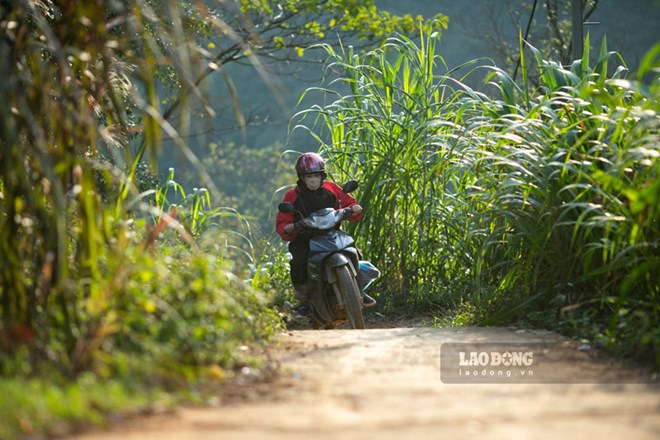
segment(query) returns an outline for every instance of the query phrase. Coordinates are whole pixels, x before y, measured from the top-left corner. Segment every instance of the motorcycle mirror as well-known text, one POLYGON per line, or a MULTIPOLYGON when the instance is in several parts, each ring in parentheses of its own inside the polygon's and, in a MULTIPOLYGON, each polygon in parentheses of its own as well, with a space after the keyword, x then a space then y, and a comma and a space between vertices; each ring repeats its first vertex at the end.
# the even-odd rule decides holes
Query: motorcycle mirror
POLYGON ((295 209, 294 205, 288 202, 283 202, 278 205, 278 208, 279 212, 284 213, 290 213, 295 211, 295 209))
POLYGON ((342 189, 344 193, 349 193, 353 191, 358 188, 359 184, 356 180, 352 180, 345 183, 342 189))

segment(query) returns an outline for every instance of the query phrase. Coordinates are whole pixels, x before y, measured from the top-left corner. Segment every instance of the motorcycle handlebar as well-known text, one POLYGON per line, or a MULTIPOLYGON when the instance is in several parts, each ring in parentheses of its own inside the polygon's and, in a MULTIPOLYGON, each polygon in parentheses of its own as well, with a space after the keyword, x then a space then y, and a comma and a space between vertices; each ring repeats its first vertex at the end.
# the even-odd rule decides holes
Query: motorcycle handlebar
MULTIPOLYGON (((351 218, 354 213, 352 208, 344 208, 337 211, 341 212, 341 221, 345 221, 351 218)), ((306 222, 307 218, 302 218, 304 219, 299 220, 294 223, 294 227, 293 232, 299 232, 305 229, 307 225, 306 222)))

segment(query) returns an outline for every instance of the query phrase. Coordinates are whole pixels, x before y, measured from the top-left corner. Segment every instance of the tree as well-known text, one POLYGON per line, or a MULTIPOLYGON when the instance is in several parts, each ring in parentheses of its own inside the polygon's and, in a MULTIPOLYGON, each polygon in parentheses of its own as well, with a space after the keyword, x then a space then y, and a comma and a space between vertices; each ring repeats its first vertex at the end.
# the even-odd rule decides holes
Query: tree
MULTIPOLYGON (((572 44, 572 0, 532 0, 526 1, 510 0, 504 3, 505 9, 509 19, 510 26, 520 31, 526 41, 540 50, 544 58, 557 60, 564 65, 568 65, 573 61, 572 44)), ((468 33, 474 37, 480 38, 488 42, 495 54, 494 58, 498 66, 512 73, 516 72, 519 68, 519 55, 518 39, 505 38, 505 26, 501 21, 499 12, 502 8, 502 2, 490 2, 484 6, 484 15, 486 21, 477 25, 464 26, 468 33), (478 33, 472 29, 481 29, 478 33), (482 29, 489 29, 483 33, 482 29)), ((582 22, 587 21, 597 8, 600 0, 582 0, 582 22)))
MULTIPOLYGON (((374 0, 239 0, 201 6, 195 2, 182 2, 182 21, 195 36, 200 58, 202 64, 194 77, 184 78, 169 74, 162 75, 173 93, 168 99, 165 117, 172 116, 180 104, 177 93, 186 83, 198 87, 206 78, 215 73, 221 73, 230 95, 238 128, 244 127, 250 120, 243 112, 233 79, 223 66, 233 63, 250 64, 267 84, 272 85, 271 90, 276 98, 280 99, 272 73, 289 74, 299 65, 310 61, 303 56, 309 47, 321 42, 337 45, 337 35, 355 42, 359 47, 377 44, 395 32, 413 35, 423 29, 441 32, 447 25, 447 17, 440 13, 428 19, 420 16, 414 17, 408 14, 399 16, 377 9, 374 0)), ((159 9, 157 0, 150 0, 154 10, 159 9)), ((176 71, 166 67, 165 72, 176 71)))

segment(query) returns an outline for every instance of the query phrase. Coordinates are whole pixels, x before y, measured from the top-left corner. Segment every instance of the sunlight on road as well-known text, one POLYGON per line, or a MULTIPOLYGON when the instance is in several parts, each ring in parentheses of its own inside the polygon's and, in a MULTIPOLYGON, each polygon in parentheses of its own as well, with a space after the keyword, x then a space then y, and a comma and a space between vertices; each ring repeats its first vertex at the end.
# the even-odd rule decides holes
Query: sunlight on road
MULTIPOLYGON (((189 408, 172 417, 152 417, 121 426, 111 433, 90 434, 77 439, 226 439, 334 439, 340 436, 345 439, 462 438, 472 436, 484 438, 600 438, 656 439, 660 430, 660 395, 657 383, 571 383, 572 375, 563 383, 479 383, 444 383, 441 377, 441 348, 443 343, 544 344, 549 346, 567 342, 552 332, 491 328, 434 329, 430 327, 362 330, 298 331, 283 333, 273 354, 282 364, 282 376, 268 393, 242 403, 210 408, 189 408)), ((564 343, 565 361, 555 358, 547 368, 560 371, 573 375, 574 352, 580 348, 564 343)), ((612 362, 590 361, 591 373, 614 368, 612 362)))

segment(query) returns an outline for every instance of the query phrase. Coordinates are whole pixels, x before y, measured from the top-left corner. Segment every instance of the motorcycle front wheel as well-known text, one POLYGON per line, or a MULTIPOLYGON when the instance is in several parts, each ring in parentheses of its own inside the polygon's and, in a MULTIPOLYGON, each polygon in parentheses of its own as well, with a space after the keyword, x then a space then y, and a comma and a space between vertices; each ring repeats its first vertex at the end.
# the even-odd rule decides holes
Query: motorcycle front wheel
POLYGON ((356 280, 352 275, 348 266, 347 265, 335 267, 338 287, 344 303, 348 320, 352 328, 357 329, 365 329, 365 325, 361 303, 361 295, 356 280))

